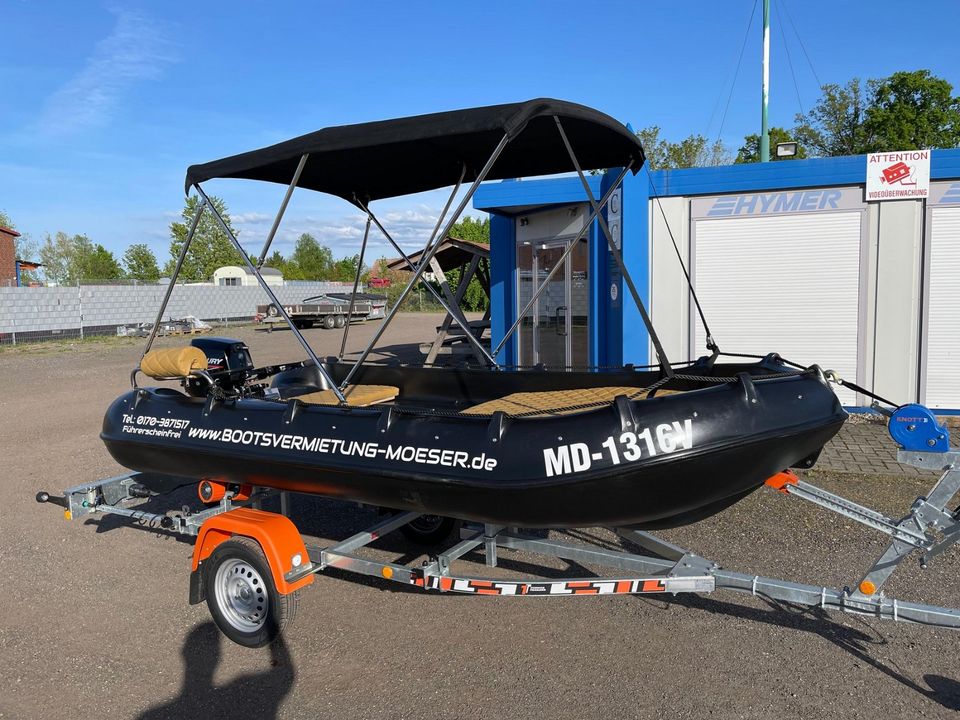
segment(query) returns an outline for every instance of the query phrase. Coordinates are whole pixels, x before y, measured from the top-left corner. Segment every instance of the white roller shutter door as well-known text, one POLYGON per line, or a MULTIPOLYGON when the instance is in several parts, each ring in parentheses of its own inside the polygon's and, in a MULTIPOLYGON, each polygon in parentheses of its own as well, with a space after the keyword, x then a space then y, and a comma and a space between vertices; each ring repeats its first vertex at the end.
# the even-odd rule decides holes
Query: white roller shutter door
MULTIPOLYGON (((695 224, 694 255, 694 284, 714 336, 724 351, 763 354, 773 351, 793 361, 836 370, 842 377, 857 380, 861 220, 861 212, 826 213, 697 220, 695 224)), ((699 319, 695 317, 695 356, 705 347, 705 335, 699 319)), ((843 389, 838 394, 844 405, 855 404, 855 394, 843 389)))
POLYGON ((927 309, 926 338, 926 384, 925 403, 932 408, 960 408, 960 319, 960 235, 960 207, 932 208, 931 227, 929 289, 927 309))

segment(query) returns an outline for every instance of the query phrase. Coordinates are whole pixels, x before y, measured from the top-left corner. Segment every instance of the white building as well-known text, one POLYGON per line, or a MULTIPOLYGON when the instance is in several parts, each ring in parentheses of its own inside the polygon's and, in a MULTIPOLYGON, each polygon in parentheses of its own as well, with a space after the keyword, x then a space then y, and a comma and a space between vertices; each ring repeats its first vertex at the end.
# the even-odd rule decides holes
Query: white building
MULTIPOLYGON (((213 284, 217 286, 257 286, 258 282, 252 273, 246 267, 236 266, 223 266, 213 272, 213 284)), ((284 282, 282 273, 274 268, 262 267, 261 274, 267 284, 273 286, 282 286, 284 282)))

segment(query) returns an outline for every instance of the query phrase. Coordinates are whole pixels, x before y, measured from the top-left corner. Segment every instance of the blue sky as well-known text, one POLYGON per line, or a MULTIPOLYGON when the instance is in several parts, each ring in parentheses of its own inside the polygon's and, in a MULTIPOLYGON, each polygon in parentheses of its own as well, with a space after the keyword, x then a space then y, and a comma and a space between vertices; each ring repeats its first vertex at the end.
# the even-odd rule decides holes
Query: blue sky
MULTIPOLYGON (((637 128, 656 123, 671 140, 696 132, 717 138, 734 68, 755 0, 664 2, 351 2, 345 3, 39 2, 0 0, 0 89, 0 206, 36 241, 53 232, 84 233, 119 254, 131 243, 148 242, 162 262, 168 257, 169 225, 182 208, 184 171, 188 165, 259 147, 325 126, 545 96, 590 104, 637 128)), ((773 0, 771 123, 790 126, 800 104, 809 109, 819 95, 817 82, 793 31, 795 26, 821 82, 844 82, 854 76, 879 77, 901 69, 928 68, 960 88, 960 54, 956 40, 960 3, 944 0, 915 6, 884 0, 869 3, 816 0, 773 0), (790 52, 800 100, 789 67, 786 49, 790 52)), ((358 251, 363 219, 342 201, 302 191, 294 196, 277 247, 287 253, 299 232, 310 231, 340 256, 358 251)), ((758 131, 759 120, 760 33, 758 8, 720 137, 735 151, 745 134, 758 131)), ((241 181, 217 181, 207 187, 226 199, 243 241, 254 248, 266 234, 284 188, 241 181)), ((444 201, 440 192, 380 203, 380 216, 405 244, 415 245, 444 201)), ((378 240, 372 254, 393 254, 378 240)))

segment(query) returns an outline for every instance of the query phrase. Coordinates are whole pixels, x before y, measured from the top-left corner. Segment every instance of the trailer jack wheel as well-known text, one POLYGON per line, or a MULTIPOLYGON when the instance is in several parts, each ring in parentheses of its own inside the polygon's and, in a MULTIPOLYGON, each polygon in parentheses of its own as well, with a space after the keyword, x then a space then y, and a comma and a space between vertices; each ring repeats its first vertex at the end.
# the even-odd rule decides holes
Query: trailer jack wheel
POLYGON ((399 529, 409 541, 422 545, 435 545, 445 540, 454 529, 456 521, 452 518, 433 515, 422 515, 399 529))
POLYGON ((285 625, 293 621, 298 603, 297 593, 282 595, 277 591, 268 563, 258 543, 249 538, 235 537, 219 544, 204 564, 204 582, 208 607, 213 618, 219 628, 228 638, 241 645, 254 648, 266 646, 278 637, 285 625))

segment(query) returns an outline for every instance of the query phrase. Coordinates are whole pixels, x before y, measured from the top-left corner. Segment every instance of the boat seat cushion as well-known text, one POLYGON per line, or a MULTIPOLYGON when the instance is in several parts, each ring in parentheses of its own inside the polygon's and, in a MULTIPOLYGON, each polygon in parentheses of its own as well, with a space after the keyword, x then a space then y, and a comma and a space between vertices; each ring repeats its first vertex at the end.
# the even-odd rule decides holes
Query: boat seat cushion
MULTIPOLYGON (((498 411, 511 415, 534 413, 545 415, 563 415, 581 412, 592 408, 571 408, 571 406, 592 405, 610 403, 618 396, 624 395, 631 399, 639 399, 648 392, 646 388, 612 386, 563 390, 513 393, 500 398, 484 402, 462 411, 462 414, 488 415, 498 411)), ((656 394, 670 394, 675 391, 658 390, 656 394)))
MULTIPOLYGON (((363 407, 394 400, 399 393, 399 388, 394 386, 378 385, 348 385, 343 392, 349 406, 363 407)), ((332 389, 327 389, 296 396, 297 400, 310 404, 335 405, 340 403, 332 389)))
POLYGON ((146 375, 154 379, 165 378, 181 378, 189 376, 193 370, 206 370, 208 366, 207 357, 201 349, 191 346, 186 347, 154 350, 147 353, 140 362, 140 370, 146 375))

